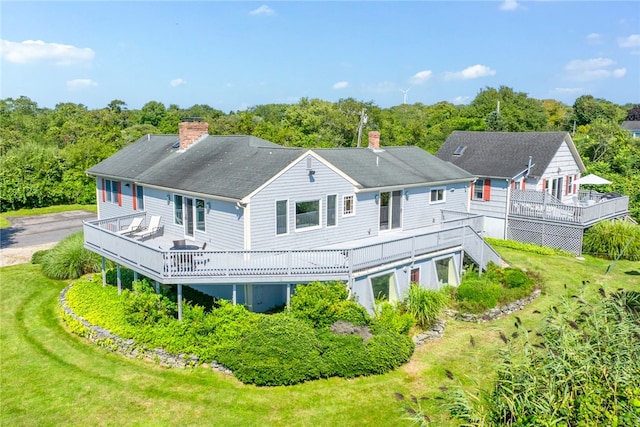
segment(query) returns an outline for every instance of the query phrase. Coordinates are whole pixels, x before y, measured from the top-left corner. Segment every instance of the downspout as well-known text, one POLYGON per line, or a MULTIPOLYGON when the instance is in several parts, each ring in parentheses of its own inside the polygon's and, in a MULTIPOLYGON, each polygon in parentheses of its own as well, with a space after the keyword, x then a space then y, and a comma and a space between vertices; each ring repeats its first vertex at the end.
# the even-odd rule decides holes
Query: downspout
POLYGON ((506 201, 505 218, 505 222, 503 235, 503 239, 506 240, 508 235, 508 221, 510 209, 511 197, 511 181, 512 180, 508 179, 506 180, 507 184, 507 196, 506 201))

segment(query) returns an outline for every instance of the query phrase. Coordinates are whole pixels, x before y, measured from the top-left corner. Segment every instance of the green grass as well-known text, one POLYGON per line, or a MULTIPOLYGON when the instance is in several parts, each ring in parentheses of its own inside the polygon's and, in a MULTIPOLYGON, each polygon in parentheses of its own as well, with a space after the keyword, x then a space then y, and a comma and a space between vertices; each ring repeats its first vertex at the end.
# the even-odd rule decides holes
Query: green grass
POLYGON ((97 212, 97 207, 95 204, 87 205, 74 204, 72 205, 62 205, 46 207, 42 208, 24 209, 13 211, 4 212, 0 214, 0 229, 11 227, 11 222, 10 218, 15 217, 47 214, 64 212, 76 210, 84 210, 95 213, 97 212))
MULTIPOLYGON (((314 381, 289 387, 261 388, 242 384, 234 378, 202 367, 191 369, 166 369, 149 362, 130 359, 111 353, 69 333, 59 318, 58 295, 68 282, 45 279, 37 265, 23 264, 0 269, 0 370, 0 425, 40 426, 125 425, 309 426, 390 426, 412 425, 403 419, 401 409, 404 403, 394 397, 393 392, 432 397, 422 405, 436 426, 457 425, 449 420, 440 400, 433 399, 443 394, 437 387, 455 385, 459 379, 466 387, 471 387, 471 378, 476 378, 483 387, 489 387, 493 378, 497 351, 503 344, 499 337, 500 330, 508 335, 514 331, 514 315, 491 323, 473 324, 448 320, 445 337, 417 348, 411 362, 389 374, 348 380, 337 378, 314 381), (454 373, 455 380, 447 379, 445 368, 454 373), (472 335, 477 346, 472 347, 469 342, 472 335)), ((518 314, 527 329, 536 329, 542 316, 533 312, 548 310, 564 292, 573 292, 585 280, 589 280, 589 292, 596 293, 600 285, 609 292, 619 287, 640 290, 640 262, 619 261, 608 275, 604 274, 610 261, 586 257, 585 262, 569 257, 539 255, 503 248, 499 252, 514 265, 539 272, 547 281, 543 295, 518 314)))

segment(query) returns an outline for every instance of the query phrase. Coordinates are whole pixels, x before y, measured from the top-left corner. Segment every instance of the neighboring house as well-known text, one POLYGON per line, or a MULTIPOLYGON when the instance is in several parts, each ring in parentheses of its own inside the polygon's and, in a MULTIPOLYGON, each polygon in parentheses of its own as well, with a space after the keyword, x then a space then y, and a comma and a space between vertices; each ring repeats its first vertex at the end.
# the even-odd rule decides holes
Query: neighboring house
POLYGON ((621 123, 621 127, 631 132, 634 138, 640 138, 640 121, 624 121, 621 123))
POLYGON ((372 311, 376 299, 401 300, 412 282, 435 289, 443 284, 459 285, 465 254, 484 268, 489 261, 499 262, 499 256, 484 242, 469 224, 481 229, 481 218, 466 214, 473 175, 416 147, 379 147, 379 132, 371 132, 369 149, 312 149, 288 148, 251 136, 209 136, 206 122, 181 122, 179 135, 147 135, 87 171, 97 179, 98 220, 85 223, 85 247, 160 284, 177 284, 179 296, 183 285, 192 286, 211 295, 241 303, 255 311, 263 311, 288 302, 294 285, 319 280, 341 280, 361 304, 372 311), (144 217, 143 230, 129 230, 135 217, 144 217), (443 217, 446 210, 464 213, 451 221, 443 217), (158 229, 144 229, 152 221, 160 221, 158 229))
POLYGON ((570 134, 566 132, 478 132, 454 131, 435 155, 479 177, 472 186, 469 213, 484 215, 485 236, 490 237, 523 241, 561 248, 577 254, 581 253, 583 230, 600 220, 628 216, 628 197, 610 197, 591 191, 582 191, 577 182, 585 168, 570 134))

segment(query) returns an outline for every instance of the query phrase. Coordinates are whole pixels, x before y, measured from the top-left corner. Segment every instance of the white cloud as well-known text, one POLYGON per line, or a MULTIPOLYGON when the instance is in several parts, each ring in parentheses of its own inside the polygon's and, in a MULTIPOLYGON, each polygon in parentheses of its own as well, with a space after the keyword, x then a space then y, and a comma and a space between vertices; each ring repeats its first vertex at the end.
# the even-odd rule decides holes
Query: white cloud
POLYGON ((188 82, 185 79, 181 78, 177 78, 170 81, 171 88, 172 87, 177 87, 183 85, 184 85, 188 82))
POLYGON ((639 48, 640 46, 640 34, 633 34, 625 38, 618 38, 618 45, 623 48, 639 48))
POLYGON ((445 73, 445 80, 467 80, 490 76, 496 75, 496 71, 484 65, 478 64, 469 67, 461 71, 455 72, 449 72, 445 73))
POLYGON ((608 58, 591 58, 593 59, 581 60, 572 60, 564 67, 568 74, 569 78, 578 81, 588 81, 612 78, 620 78, 626 75, 626 68, 613 68, 615 61, 608 58))
POLYGON ((587 43, 594 45, 602 44, 602 35, 598 33, 591 33, 586 36, 587 43))
POLYGON ((451 101, 452 103, 457 105, 462 104, 467 104, 471 99, 471 97, 469 96, 457 96, 451 101))
POLYGON ((420 71, 410 78, 410 83, 415 85, 419 85, 423 84, 430 79, 432 75, 432 71, 430 70, 422 70, 424 71, 420 71))
POLYGON ((0 55, 9 62, 16 63, 51 62, 57 65, 70 65, 76 63, 89 62, 94 58, 95 54, 93 50, 89 48, 80 48, 75 46, 56 43, 49 43, 39 40, 26 40, 22 42, 14 42, 6 40, 0 40, 0 55))
POLYGON ((581 93, 585 91, 584 88, 580 87, 566 88, 568 87, 561 87, 557 88, 554 88, 553 92, 555 93, 562 94, 570 94, 581 93))
POLYGON ((75 80, 70 80, 66 82, 67 88, 70 90, 80 90, 87 89, 89 88, 98 86, 97 82, 94 81, 90 79, 73 79, 75 80))
POLYGON ((275 11, 268 6, 267 5, 263 5, 249 12, 250 15, 264 15, 271 16, 275 15, 275 11))
POLYGON ((350 84, 346 81, 341 81, 337 82, 332 86, 334 90, 335 89, 344 89, 348 87, 349 85, 350 84))
POLYGON ((521 5, 515 0, 505 0, 505 1, 501 3, 499 9, 505 11, 511 11, 516 10, 521 8, 521 5))

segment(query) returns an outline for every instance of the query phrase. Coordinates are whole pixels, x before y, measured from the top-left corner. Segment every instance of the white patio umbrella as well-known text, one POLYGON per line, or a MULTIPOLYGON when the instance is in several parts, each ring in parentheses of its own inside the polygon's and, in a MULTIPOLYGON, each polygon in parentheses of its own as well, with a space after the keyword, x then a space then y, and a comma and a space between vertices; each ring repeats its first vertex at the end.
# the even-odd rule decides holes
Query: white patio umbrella
POLYGON ((590 174, 585 176, 584 176, 574 182, 576 184, 584 185, 588 184, 595 185, 604 185, 611 184, 611 181, 594 174, 590 174))

